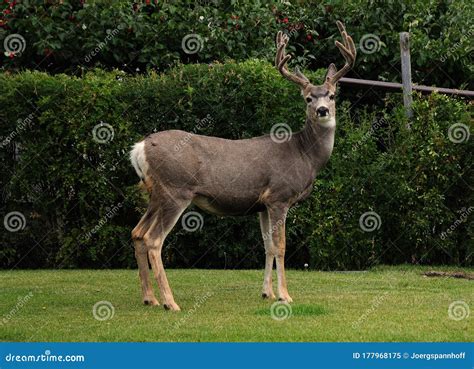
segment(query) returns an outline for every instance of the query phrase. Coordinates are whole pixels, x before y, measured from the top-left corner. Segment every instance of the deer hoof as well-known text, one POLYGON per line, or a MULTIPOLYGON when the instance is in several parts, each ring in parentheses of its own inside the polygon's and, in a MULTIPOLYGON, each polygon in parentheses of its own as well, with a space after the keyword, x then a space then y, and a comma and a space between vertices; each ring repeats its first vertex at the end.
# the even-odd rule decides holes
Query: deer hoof
POLYGON ((145 298, 143 301, 144 305, 155 306, 156 306, 160 305, 157 299, 153 297, 149 297, 151 298, 145 298))
POLYGON ((277 300, 279 301, 287 303, 292 303, 293 301, 293 299, 289 296, 285 297, 281 297, 277 300))
POLYGON ((268 294, 270 293, 263 292, 262 294, 262 298, 265 299, 272 299, 272 300, 276 298, 274 294, 272 293, 268 294))
POLYGON ((163 306, 165 310, 178 311, 180 311, 181 310, 179 306, 175 303, 170 303, 168 304, 164 304, 163 306))

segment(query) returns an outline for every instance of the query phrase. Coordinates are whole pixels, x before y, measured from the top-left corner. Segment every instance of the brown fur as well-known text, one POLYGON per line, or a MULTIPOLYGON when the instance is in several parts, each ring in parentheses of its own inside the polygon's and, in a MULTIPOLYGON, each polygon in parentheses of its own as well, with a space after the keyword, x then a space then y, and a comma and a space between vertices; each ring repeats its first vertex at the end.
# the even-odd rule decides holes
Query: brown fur
MULTIPOLYGON (((164 131, 146 137, 138 150, 131 159, 150 196, 149 208, 132 232, 143 294, 143 301, 147 304, 158 305, 151 288, 146 261, 150 262, 160 289, 165 308, 179 311, 168 283, 161 258, 161 251, 164 240, 184 210, 192 203, 206 211, 222 215, 246 215, 258 212, 266 255, 264 284, 261 296, 274 299, 272 285, 272 267, 275 259, 278 279, 278 294, 280 299, 287 302, 293 301, 288 293, 284 269, 285 242, 285 221, 289 207, 309 196, 314 178, 328 160, 333 150, 336 112, 334 95, 337 81, 343 74, 337 71, 334 65, 329 66, 324 85, 314 86, 299 70, 294 74, 288 72, 285 65, 289 58, 284 51, 289 38, 278 32, 276 66, 284 77, 299 85, 307 105, 305 128, 293 134, 289 141, 278 142, 268 135, 242 140, 232 140, 196 135, 177 130, 164 131)), ((341 51, 346 59, 346 64, 343 68, 344 73, 348 70, 347 66, 355 56, 355 46, 342 27, 344 47, 341 51)))

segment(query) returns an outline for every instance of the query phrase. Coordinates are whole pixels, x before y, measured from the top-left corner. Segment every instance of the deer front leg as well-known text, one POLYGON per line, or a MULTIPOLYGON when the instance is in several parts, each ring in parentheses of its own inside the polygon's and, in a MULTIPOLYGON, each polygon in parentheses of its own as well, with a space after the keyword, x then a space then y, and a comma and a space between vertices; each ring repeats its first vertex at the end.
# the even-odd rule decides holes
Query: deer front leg
POLYGON ((276 264, 278 284, 278 292, 279 300, 290 303, 294 300, 288 294, 286 279, 285 275, 284 260, 286 246, 285 227, 287 211, 286 208, 279 207, 270 209, 269 208, 270 230, 272 237, 272 250, 276 260, 276 264))
POLYGON ((261 231, 264 243, 266 256, 264 278, 262 293, 263 298, 275 299, 275 295, 273 291, 272 280, 272 272, 275 255, 272 251, 272 240, 270 230, 268 210, 264 211, 259 213, 261 231))

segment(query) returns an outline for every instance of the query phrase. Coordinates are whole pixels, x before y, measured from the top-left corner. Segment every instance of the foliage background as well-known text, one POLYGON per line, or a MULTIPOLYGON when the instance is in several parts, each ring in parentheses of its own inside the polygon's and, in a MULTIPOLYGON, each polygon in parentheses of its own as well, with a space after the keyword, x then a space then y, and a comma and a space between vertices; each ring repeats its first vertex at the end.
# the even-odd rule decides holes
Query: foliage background
POLYGON ((19 33, 25 38, 28 47, 20 56, 3 56, 2 67, 6 71, 26 68, 43 70, 55 73, 64 71, 80 75, 85 70, 99 66, 106 68, 119 68, 131 73, 151 68, 163 71, 178 63, 198 62, 203 63, 233 59, 238 61, 250 58, 260 58, 272 61, 274 56, 274 36, 278 30, 285 30, 291 34, 290 50, 295 56, 296 64, 312 70, 325 67, 338 55, 333 39, 338 36, 335 20, 342 20, 356 41, 361 40, 364 35, 373 34, 380 39, 380 50, 370 54, 359 53, 353 76, 399 82, 400 59, 399 54, 399 32, 406 31, 411 32, 413 77, 414 81, 421 84, 460 88, 472 81, 472 50, 474 2, 465 0, 356 0, 306 1, 196 0, 131 2, 127 0, 77 1, 35 1, 15 1, 16 6, 3 5, 9 13, 0 16, 0 43, 8 34, 19 33), (181 43, 184 36, 193 33, 201 35, 204 47, 199 53, 190 55, 182 51, 181 43), (87 58, 99 43, 105 43, 101 51, 87 62, 87 58), (110 41, 104 42, 106 36, 115 30, 119 32, 110 41))
MULTIPOLYGON (((287 123, 296 131, 304 123, 304 104, 297 89, 284 80, 272 69, 275 33, 280 29, 290 34, 291 65, 301 65, 312 80, 320 80, 329 62, 342 62, 333 42, 339 36, 334 22, 341 18, 359 47, 357 63, 350 77, 394 81, 400 81, 399 32, 410 31, 413 81, 421 84, 472 89, 472 24, 474 2, 462 0, 381 1, 377 0, 289 1, 206 0, 156 1, 20 1, 6 0, 0 6, 0 45, 8 35, 19 33, 25 38, 26 48, 21 54, 11 53, 0 54, 0 209, 2 215, 18 210, 26 216, 26 228, 19 232, 0 232, 0 267, 135 267, 129 233, 143 211, 146 201, 136 188, 137 178, 126 157, 132 144, 153 131, 175 128, 228 138, 245 138, 267 133, 275 123, 287 123), (91 137, 94 126, 105 122, 113 127, 114 140, 100 145, 91 137), (182 37, 193 32, 201 37, 204 46, 196 55, 183 52, 182 37), (361 53, 359 42, 365 35, 374 35, 381 41, 375 53, 361 53)), ((361 269, 379 263, 411 263, 472 265, 472 219, 463 217, 472 205, 472 139, 455 145, 447 136, 451 125, 461 123, 472 128, 470 103, 437 95, 415 98, 415 117, 410 131, 401 109, 401 96, 373 90, 352 90, 343 88, 338 97, 338 129, 335 151, 327 168, 318 177, 312 197, 289 214, 287 264, 299 269, 307 262, 312 269, 361 269), (358 224, 361 214, 372 210, 381 216, 382 226, 374 232, 363 232, 358 224), (442 234, 456 223, 456 229, 446 237, 442 234)), ((163 253, 167 267, 260 268, 264 256, 256 217, 222 219, 205 215, 202 231, 187 233, 178 225, 170 235, 163 253)))
MULTIPOLYGON (((64 75, 51 76, 40 72, 26 72, 15 75, 0 74, 1 138, 18 133, 1 151, 2 212, 21 211, 27 218, 26 228, 19 232, 2 232, 0 254, 3 268, 18 265, 25 267, 133 267, 135 263, 129 233, 143 212, 145 203, 136 186, 138 180, 128 161, 128 152, 132 144, 151 132, 173 128, 234 139, 250 137, 268 132, 275 123, 288 123, 295 131, 304 124, 304 103, 297 88, 281 78, 269 63, 257 59, 240 63, 180 65, 161 75, 130 76, 120 72, 93 71, 81 78, 64 75), (113 141, 101 144, 93 139, 92 129, 102 121, 113 126, 113 141), (17 119, 23 119, 32 113, 34 119, 20 132, 17 119), (118 210, 108 216, 115 206, 118 210)), ((377 114, 362 110, 352 111, 348 101, 339 101, 337 136, 334 153, 328 166, 317 179, 311 199, 292 210, 288 220, 287 265, 298 268, 308 263, 311 267, 325 269, 357 269, 380 263, 436 263, 469 265, 472 261, 472 223, 462 222, 448 238, 440 237, 472 203, 472 140, 454 144, 447 135, 453 123, 471 124, 468 106, 465 102, 435 94, 428 97, 417 97, 411 130, 407 130, 399 96, 394 95, 377 114), (374 211, 381 216, 382 226, 373 232, 361 231, 359 217, 367 211, 374 211)), ((225 218, 205 215, 202 231, 186 232, 179 223, 168 238, 164 251, 165 263, 172 267, 237 268, 261 267, 263 250, 257 217, 225 218)), ((307 74, 314 81, 322 80, 324 70, 307 74)))

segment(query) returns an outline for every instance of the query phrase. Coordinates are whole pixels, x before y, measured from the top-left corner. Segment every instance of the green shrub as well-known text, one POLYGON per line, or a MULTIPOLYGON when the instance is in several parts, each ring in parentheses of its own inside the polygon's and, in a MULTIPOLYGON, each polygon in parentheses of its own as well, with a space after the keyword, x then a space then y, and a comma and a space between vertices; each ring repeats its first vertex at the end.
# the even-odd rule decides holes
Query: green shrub
MULTIPOLYGON (((0 74, 0 185, 2 189, 2 218, 18 210, 25 218, 25 228, 14 232, 0 232, 0 258, 2 267, 135 267, 130 232, 147 206, 137 186, 138 179, 128 160, 128 153, 133 143, 152 132, 174 128, 234 139, 250 137, 267 133, 275 123, 288 123, 295 131, 304 123, 305 105, 297 88, 282 78, 269 63, 251 59, 242 63, 182 65, 172 69, 167 74, 131 77, 121 72, 93 71, 80 78, 63 75, 50 76, 39 72, 24 72, 17 75, 0 74)), ((288 222, 288 266, 301 267, 305 262, 316 268, 364 268, 375 263, 419 262, 469 264, 472 260, 468 236, 473 231, 464 220, 446 237, 441 236, 461 217, 457 212, 471 205, 472 163, 472 140, 455 144, 448 139, 448 130, 454 123, 471 124, 465 103, 437 95, 415 98, 415 117, 410 131, 405 128, 406 120, 398 108, 377 115, 353 111, 348 102, 338 101, 338 130, 334 153, 327 167, 315 182, 315 190, 311 198, 291 211, 288 222), (375 232, 363 232, 359 225, 360 215, 374 210, 383 222, 375 232)), ((200 231, 186 232, 179 222, 167 240, 164 251, 165 265, 176 267, 250 268, 262 266, 264 253, 256 217, 226 218, 204 215, 204 227, 200 231)), ((322 70, 308 75, 313 81, 322 80, 322 70)), ((400 104, 397 98, 390 106, 400 104)))
POLYGON ((450 140, 448 133, 452 127, 466 133, 472 125, 466 104, 442 95, 434 94, 428 97, 417 97, 414 104, 415 118, 409 130, 402 109, 396 109, 379 117, 361 116, 357 125, 347 114, 338 118, 339 139, 328 166, 315 181, 315 190, 311 200, 304 204, 295 214, 295 223, 302 225, 298 237, 305 235, 304 242, 309 248, 313 265, 318 268, 362 268, 381 263, 388 264, 411 263, 440 264, 472 264, 472 223, 467 222, 472 211, 472 157, 469 153, 472 149, 472 140, 456 144, 450 140), (366 219, 365 228, 375 229, 366 233, 360 225, 366 219), (366 214, 374 211, 376 215, 366 214), (375 223, 369 223, 370 217, 375 223), (453 226, 454 232, 448 231, 453 226))
POLYGON ((0 58, 4 68, 10 70, 28 68, 77 74, 92 67, 119 68, 132 73, 150 67, 162 71, 177 63, 225 61, 226 59, 243 60, 249 58, 274 59, 274 36, 278 30, 284 30, 291 35, 290 52, 295 55, 294 62, 312 70, 325 67, 331 62, 343 63, 334 44, 335 37, 339 37, 335 22, 342 19, 359 48, 355 77, 400 81, 399 32, 407 31, 411 33, 413 80, 419 83, 458 88, 472 80, 472 64, 470 59, 474 2, 466 0, 424 0, 408 1, 390 0, 382 2, 374 0, 334 0, 323 3, 311 1, 253 1, 249 0, 229 1, 205 0, 153 1, 149 3, 121 1, 70 1, 60 5, 58 1, 31 1, 19 2, 0 18, 0 43, 9 35, 18 33, 25 38, 26 46, 22 54, 7 54, 0 58), (196 34, 202 47, 194 50, 190 43, 191 54, 183 51, 182 42, 185 35, 196 34), (369 40, 364 52, 358 43, 362 40, 369 40))

